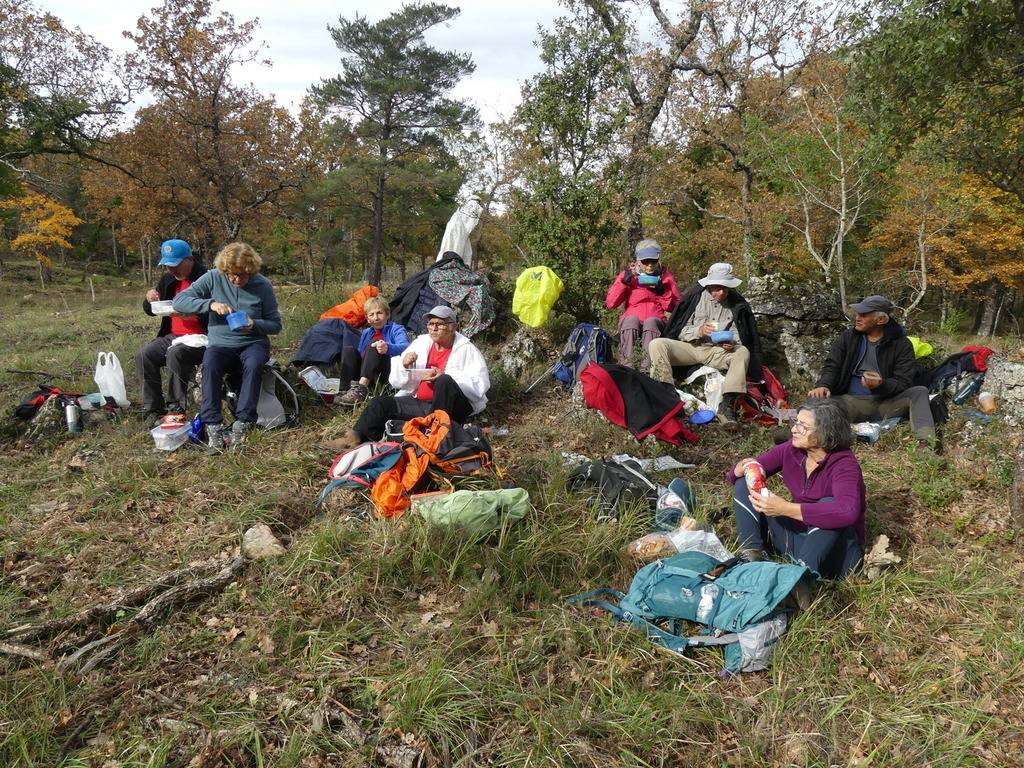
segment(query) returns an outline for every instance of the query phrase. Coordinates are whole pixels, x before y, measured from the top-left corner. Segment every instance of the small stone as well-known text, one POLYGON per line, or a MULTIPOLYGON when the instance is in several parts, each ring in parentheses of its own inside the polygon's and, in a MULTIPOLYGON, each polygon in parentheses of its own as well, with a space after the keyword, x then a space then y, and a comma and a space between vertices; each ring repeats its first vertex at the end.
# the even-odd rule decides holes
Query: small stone
POLYGON ((286 550, 282 544, 274 535, 269 527, 263 523, 253 526, 244 532, 242 543, 242 551, 245 557, 254 560, 273 558, 285 554, 286 550))

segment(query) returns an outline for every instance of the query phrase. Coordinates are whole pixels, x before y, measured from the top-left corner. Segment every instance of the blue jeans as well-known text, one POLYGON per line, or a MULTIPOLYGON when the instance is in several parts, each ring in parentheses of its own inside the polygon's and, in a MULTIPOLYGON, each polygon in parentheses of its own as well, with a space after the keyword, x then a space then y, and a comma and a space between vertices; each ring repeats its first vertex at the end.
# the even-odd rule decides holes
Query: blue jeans
POLYGON ((257 419, 257 407, 261 390, 264 366, 269 359, 270 343, 268 339, 262 339, 242 347, 208 346, 203 359, 201 420, 206 424, 217 425, 222 423, 221 403, 223 396, 223 380, 225 375, 242 373, 235 415, 237 420, 247 423, 255 423, 257 419))
MULTIPOLYGON (((843 579, 859 566, 863 558, 863 549, 852 526, 841 529, 827 529, 811 527, 801 530, 802 525, 790 518, 769 516, 757 512, 752 506, 745 480, 741 477, 735 483, 733 501, 738 540, 740 549, 760 549, 787 556, 797 563, 806 566, 822 578, 843 579)), ((828 496, 820 501, 832 501, 828 496)))

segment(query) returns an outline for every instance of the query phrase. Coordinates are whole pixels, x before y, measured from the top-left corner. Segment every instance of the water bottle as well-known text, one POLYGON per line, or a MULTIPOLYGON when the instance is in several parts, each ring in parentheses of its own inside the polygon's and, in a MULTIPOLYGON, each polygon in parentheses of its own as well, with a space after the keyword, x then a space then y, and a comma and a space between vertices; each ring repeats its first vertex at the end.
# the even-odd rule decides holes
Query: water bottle
POLYGON ((952 399, 953 403, 961 406, 974 396, 980 390, 984 380, 984 374, 974 374, 959 386, 952 399))
POLYGON ((82 433, 83 427, 81 417, 81 410, 79 406, 76 402, 67 402, 64 409, 67 431, 73 433, 82 433))

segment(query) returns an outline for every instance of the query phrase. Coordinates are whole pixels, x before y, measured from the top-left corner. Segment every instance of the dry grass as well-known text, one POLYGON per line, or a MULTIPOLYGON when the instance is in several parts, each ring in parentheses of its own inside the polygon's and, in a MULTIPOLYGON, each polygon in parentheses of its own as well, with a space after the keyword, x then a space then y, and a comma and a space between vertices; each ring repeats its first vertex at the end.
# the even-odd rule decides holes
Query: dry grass
MULTIPOLYGON (((59 674, 28 660, 0 656, 0 766, 345 766, 377 764, 375 745, 406 741, 435 765, 776 765, 909 766, 1016 765, 1024 745, 1024 628, 1022 559, 1005 510, 1015 435, 998 423, 975 434, 954 419, 946 462, 922 460, 900 430, 859 451, 869 484, 871 534, 886 532, 906 561, 874 582, 861 577, 825 590, 782 641, 771 672, 719 681, 720 657, 709 650, 684 660, 658 652, 639 634, 610 626, 605 618, 559 607, 558 597, 601 585, 626 585, 633 571, 621 547, 644 528, 639 516, 626 514, 617 524, 597 522, 591 509, 566 492, 559 452, 658 454, 666 448, 638 444, 621 431, 595 419, 574 422, 561 392, 515 395, 506 381, 489 417, 513 433, 494 444, 498 461, 532 495, 533 514, 505 533, 478 542, 420 525, 353 521, 341 514, 355 502, 337 502, 321 515, 311 505, 330 461, 315 442, 349 424, 353 416, 309 403, 300 429, 259 435, 240 455, 211 459, 197 450, 155 455, 139 422, 121 419, 75 438, 62 434, 33 449, 15 448, 10 430, 0 449, 0 629, 31 619, 66 614, 153 574, 232 549, 246 526, 266 521, 290 543, 286 557, 249 568, 242 580, 215 598, 175 612, 158 631, 137 641, 113 663, 85 677, 59 674), (345 707, 371 741, 363 745, 337 721, 317 714, 345 707), (90 456, 84 472, 66 468, 74 455, 90 456), (27 578, 6 575, 36 564, 27 578)), ((69 371, 62 383, 89 389, 94 351, 112 348, 126 365, 154 324, 139 313, 134 295, 110 291, 95 308, 79 295, 2 298, 17 310, 0 318, 7 345, 0 367, 69 371)), ((666 451, 689 463, 705 515, 729 502, 721 475, 731 459, 766 448, 769 436, 756 428, 728 438, 711 429, 698 445, 666 451)), ((337 298, 282 291, 288 328, 280 343, 292 346, 319 309, 337 298)), ((7 412, 34 380, 0 372, 0 404, 7 412)), ((56 636, 45 650, 58 657, 74 638, 56 636)))

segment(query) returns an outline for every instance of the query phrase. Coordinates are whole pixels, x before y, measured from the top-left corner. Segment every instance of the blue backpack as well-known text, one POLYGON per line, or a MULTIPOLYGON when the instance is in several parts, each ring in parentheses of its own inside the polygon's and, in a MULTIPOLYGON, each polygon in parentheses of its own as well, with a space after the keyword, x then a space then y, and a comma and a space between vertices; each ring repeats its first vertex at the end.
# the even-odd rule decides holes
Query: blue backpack
POLYGON ((402 444, 397 442, 367 442, 340 454, 332 463, 329 473, 330 481, 322 490, 317 499, 318 507, 336 489, 346 487, 367 490, 371 489, 379 475, 397 464, 402 454, 403 448, 402 444))
POLYGON ((579 373, 591 362, 602 363, 608 360, 611 340, 607 332, 600 327, 587 323, 579 323, 573 328, 559 357, 554 364, 526 389, 527 393, 549 375, 553 375, 556 380, 560 382, 565 390, 571 390, 579 377, 579 373))
POLYGON ((725 647, 725 667, 728 672, 753 671, 765 668, 773 645, 786 630, 786 613, 778 608, 800 580, 812 578, 810 570, 802 566, 768 562, 748 562, 735 558, 723 563, 701 552, 685 552, 645 565, 635 576, 627 594, 611 589, 601 589, 566 598, 566 603, 599 607, 609 612, 614 619, 645 630, 654 642, 680 655, 689 647, 717 645, 725 647), (702 633, 691 637, 680 636, 681 621, 706 625, 702 633), (600 598, 613 598, 616 604, 600 598), (667 631, 658 625, 667 625, 667 631))

